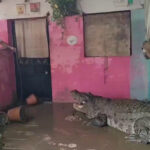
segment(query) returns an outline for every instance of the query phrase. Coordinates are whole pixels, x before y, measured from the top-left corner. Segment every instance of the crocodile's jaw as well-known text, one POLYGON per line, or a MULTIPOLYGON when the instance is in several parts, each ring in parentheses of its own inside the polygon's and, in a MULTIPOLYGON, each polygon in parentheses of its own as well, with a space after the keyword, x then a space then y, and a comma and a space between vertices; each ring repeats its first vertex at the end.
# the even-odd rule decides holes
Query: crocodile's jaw
POLYGON ((84 106, 80 104, 76 103, 74 103, 73 106, 73 108, 77 111, 84 113, 86 113, 84 110, 84 106))
POLYGON ((97 111, 95 111, 94 106, 92 99, 92 95, 91 93, 87 93, 76 91, 78 90, 75 90, 71 91, 72 98, 73 97, 76 101, 73 105, 73 107, 75 110, 80 112, 86 114, 87 118, 90 119, 91 119, 97 116, 97 111))
POLYGON ((88 107, 87 103, 89 102, 89 95, 85 93, 78 92, 77 90, 73 90, 72 92, 71 90, 71 94, 74 99, 75 100, 77 101, 73 104, 73 108, 77 111, 87 114, 88 110, 88 109, 87 105, 88 107))

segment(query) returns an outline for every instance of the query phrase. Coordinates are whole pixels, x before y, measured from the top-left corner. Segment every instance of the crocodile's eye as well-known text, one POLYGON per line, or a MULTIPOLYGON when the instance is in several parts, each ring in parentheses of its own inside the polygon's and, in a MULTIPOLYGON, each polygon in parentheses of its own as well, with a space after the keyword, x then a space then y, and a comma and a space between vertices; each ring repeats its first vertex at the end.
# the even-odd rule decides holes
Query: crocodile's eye
POLYGON ((84 100, 80 103, 83 105, 88 102, 85 100, 84 100))

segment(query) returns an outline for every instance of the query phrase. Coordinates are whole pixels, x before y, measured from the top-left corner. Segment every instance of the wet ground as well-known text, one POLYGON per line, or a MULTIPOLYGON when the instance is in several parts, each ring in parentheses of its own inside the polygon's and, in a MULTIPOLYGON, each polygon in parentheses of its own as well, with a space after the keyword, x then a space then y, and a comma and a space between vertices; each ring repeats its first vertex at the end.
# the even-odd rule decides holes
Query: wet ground
POLYGON ((95 127, 87 126, 81 121, 71 121, 65 118, 72 114, 72 104, 42 104, 44 105, 35 106, 28 109, 28 113, 34 115, 34 120, 31 121, 25 124, 14 123, 9 125, 6 130, 4 134, 4 141, 5 145, 3 149, 6 150, 150 150, 150 145, 138 144, 133 142, 129 142, 124 138, 125 134, 115 129, 109 127, 99 128, 95 127))

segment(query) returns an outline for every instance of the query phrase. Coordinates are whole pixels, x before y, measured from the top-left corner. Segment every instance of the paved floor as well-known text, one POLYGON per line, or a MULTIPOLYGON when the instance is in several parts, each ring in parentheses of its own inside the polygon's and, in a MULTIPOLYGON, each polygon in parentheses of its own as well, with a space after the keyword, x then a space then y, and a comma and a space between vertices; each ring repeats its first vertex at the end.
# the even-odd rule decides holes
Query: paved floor
POLYGON ((72 104, 45 104, 37 106, 32 108, 28 108, 28 112, 32 114, 36 118, 29 123, 23 124, 15 123, 9 125, 5 132, 4 137, 5 147, 4 145, 4 150, 150 150, 150 145, 146 145, 134 143, 129 142, 125 140, 125 134, 109 127, 102 128, 98 128, 84 125, 81 121, 69 121, 66 117, 72 114, 72 104))

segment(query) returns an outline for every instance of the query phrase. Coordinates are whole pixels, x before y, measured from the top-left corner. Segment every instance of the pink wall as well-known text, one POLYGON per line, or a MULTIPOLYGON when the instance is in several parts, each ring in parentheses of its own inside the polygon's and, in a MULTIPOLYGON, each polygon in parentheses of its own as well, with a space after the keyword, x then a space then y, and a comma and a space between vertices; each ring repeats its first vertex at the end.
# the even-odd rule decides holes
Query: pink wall
MULTIPOLYGON (((3 108, 11 103, 13 96, 16 90, 15 79, 15 70, 13 57, 13 53, 9 51, 5 50, 1 50, 0 53, 0 109, 3 108)), ((9 25, 7 21, 3 20, 1 20, 0 23, 0 39, 4 40, 6 42, 10 42, 11 33, 10 35, 8 28, 9 25)))
POLYGON ((130 57, 118 57, 108 58, 108 70, 104 72, 106 65, 106 58, 98 57, 89 57, 91 58, 84 57, 84 51, 83 28, 83 20, 81 16, 75 16, 66 18, 65 23, 65 27, 64 29, 57 25, 53 22, 51 22, 49 27, 50 29, 50 56, 51 62, 52 84, 52 94, 54 102, 71 102, 72 100, 70 93, 71 90, 76 89, 81 91, 90 92, 99 95, 107 97, 118 98, 130 98, 130 87, 129 82, 130 74, 129 76, 130 68, 130 57), (78 37, 78 43, 73 46, 68 45, 66 41, 67 37, 71 35, 74 35, 78 37))

